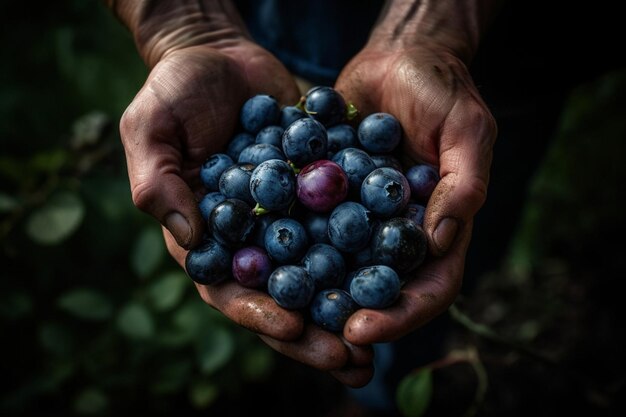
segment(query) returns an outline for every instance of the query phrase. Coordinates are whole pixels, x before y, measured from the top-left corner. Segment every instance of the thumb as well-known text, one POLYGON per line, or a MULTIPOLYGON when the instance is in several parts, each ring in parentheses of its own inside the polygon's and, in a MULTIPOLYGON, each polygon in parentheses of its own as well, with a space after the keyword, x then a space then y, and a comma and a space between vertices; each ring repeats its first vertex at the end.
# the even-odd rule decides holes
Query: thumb
POLYGON ((147 114, 139 109, 146 109, 145 103, 139 106, 131 104, 120 120, 120 130, 126 156, 127 166, 133 202, 137 208, 151 215, 165 227, 172 234, 179 246, 188 249, 200 243, 205 229, 205 223, 200 213, 197 200, 189 184, 197 181, 200 164, 189 160, 189 155, 185 154, 185 165, 198 167, 187 171, 183 166, 183 147, 182 140, 178 138, 176 123, 165 111, 152 110, 147 114))
POLYGON ((486 199, 492 155, 492 150, 497 131, 495 120, 482 104, 471 102, 465 105, 462 112, 450 114, 442 130, 439 157, 440 179, 429 200, 424 223, 424 228, 429 240, 431 251, 435 256, 440 256, 447 252, 456 239, 468 225, 471 225, 473 217, 484 203, 486 199))

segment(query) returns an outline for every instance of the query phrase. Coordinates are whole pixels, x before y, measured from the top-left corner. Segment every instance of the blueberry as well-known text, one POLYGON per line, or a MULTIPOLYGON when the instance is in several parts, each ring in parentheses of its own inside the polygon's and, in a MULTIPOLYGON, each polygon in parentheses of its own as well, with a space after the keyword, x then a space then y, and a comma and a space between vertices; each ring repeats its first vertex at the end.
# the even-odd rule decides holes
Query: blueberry
POLYGON ((304 206, 315 212, 329 212, 347 197, 348 189, 348 178, 344 171, 338 164, 329 160, 322 159, 313 162, 305 166, 299 173, 297 177, 297 184, 296 193, 299 200, 304 206))
POLYGON ((251 205, 255 205, 256 203, 251 194, 250 189, 250 179, 255 166, 255 165, 248 163, 236 163, 236 164, 226 169, 222 174, 220 178, 218 187, 220 192, 227 198, 236 198, 244 201, 251 205))
POLYGON ((314 284, 311 278, 303 267, 295 265, 283 265, 277 267, 271 274, 268 280, 267 289, 269 294, 280 307, 291 310, 295 310, 305 308, 311 301, 315 293, 315 289, 314 284))
POLYGON ((265 288, 270 275, 273 270, 272 262, 264 249, 256 246, 250 246, 239 249, 234 253, 232 261, 232 277, 241 285, 250 288, 265 288))
POLYGON ((301 221, 307 233, 309 240, 312 244, 319 243, 330 243, 330 240, 328 236, 328 222, 330 213, 317 213, 309 210, 303 217, 301 221))
POLYGON ((282 136, 284 132, 284 128, 280 126, 276 125, 271 125, 265 127, 258 132, 255 139, 255 143, 260 144, 264 143, 273 145, 280 149, 282 146, 282 136))
POLYGON ((337 124, 343 122, 346 116, 346 103, 343 97, 338 91, 331 87, 325 86, 319 86, 306 93, 304 105, 305 111, 309 116, 322 123, 324 126, 329 127, 337 124))
POLYGON ((249 243, 261 247, 265 247, 265 233, 270 224, 284 216, 276 212, 268 212, 261 215, 257 215, 255 221, 255 225, 252 233, 249 237, 249 243))
POLYGON ((347 320, 359 307, 348 292, 342 289, 325 289, 316 294, 310 304, 309 309, 312 321, 324 329, 328 331, 337 333, 342 331, 347 320))
POLYGON ((360 146, 358 142, 356 130, 350 125, 345 123, 343 123, 327 128, 328 146, 328 158, 330 158, 339 151, 343 149, 352 147, 356 148, 360 146))
POLYGON ((242 200, 232 198, 228 198, 215 206, 210 215, 208 222, 210 231, 215 240, 230 248, 238 247, 244 244, 249 235, 252 231, 255 223, 255 216, 250 206, 242 200))
POLYGON ((226 199, 226 197, 218 191, 213 191, 205 194, 199 203, 199 208, 202 216, 205 221, 208 221, 210 214, 215 206, 226 199))
POLYGON ((338 205, 332 212, 329 218, 328 227, 328 232, 329 238, 333 246, 344 252, 350 253, 354 253, 366 247, 369 243, 372 227, 371 212, 360 203, 350 201, 346 201, 338 205))
POLYGON ((401 172, 404 172, 403 166, 398 158, 390 154, 374 154, 370 156, 377 168, 386 167, 393 168, 401 172))
POLYGON ((301 118, 292 123, 284 132, 282 142, 282 148, 283 152, 287 158, 289 160, 298 167, 302 167, 316 160, 322 159, 327 156, 327 133, 325 128, 322 124, 311 118, 301 118))
POLYGON ((219 188, 219 179, 224 171, 231 166, 234 165, 234 161, 226 153, 218 153, 211 156, 201 165, 200 172, 200 177, 202 182, 208 191, 217 191, 219 188))
POLYGON ((255 136, 247 132, 239 132, 231 138, 229 142, 226 150, 226 154, 231 157, 232 161, 238 161, 239 156, 242 150, 248 146, 255 143, 255 136))
POLYGON ((385 167, 374 169, 366 178, 361 185, 361 200, 362 204, 375 214, 385 218, 391 217, 398 214, 405 208, 409 201, 410 197, 410 190, 408 182, 405 176, 399 171, 393 168, 385 167))
POLYGON ((374 163, 367 152, 358 148, 346 148, 339 151, 333 156, 331 160, 339 165, 347 175, 349 184, 349 194, 358 198, 360 194, 361 185, 363 181, 376 167, 374 163))
POLYGON ((296 176, 291 166, 285 161, 278 159, 270 159, 259 164, 252 173, 250 181, 250 190, 254 199, 262 208, 273 211, 287 209, 296 197, 296 176))
POLYGON ((371 241, 372 258, 375 263, 382 264, 392 267, 400 274, 405 274, 413 271, 424 261, 427 251, 427 240, 423 229, 410 219, 403 217, 396 217, 384 221, 373 235, 371 241))
POLYGON ((359 142, 364 149, 371 153, 388 153, 394 150, 399 143, 402 137, 402 129, 398 120, 392 115, 388 113, 381 112, 371 114, 364 118, 360 123, 358 127, 357 134, 359 142))
POLYGON ((336 248, 329 244, 320 243, 311 245, 302 259, 302 264, 314 282, 317 291, 324 289, 340 287, 344 279, 346 271, 346 264, 342 254, 336 248))
POLYGON ((284 129, 285 129, 295 121, 301 118, 308 117, 306 113, 297 106, 284 106, 281 110, 280 121, 279 125, 284 129))
POLYGON ((374 265, 358 269, 350 283, 350 294, 356 303, 362 307, 376 309, 382 309, 388 307, 394 303, 399 296, 401 288, 401 281, 396 271, 391 267, 384 265, 374 265))
POLYGON ((433 166, 426 164, 416 164, 408 169, 405 174, 410 186, 413 199, 421 203, 426 203, 432 194, 433 191, 440 179, 439 173, 433 166))
POLYGON ((207 239, 204 243, 188 252, 185 259, 185 269, 192 280, 203 285, 209 285, 218 283, 230 278, 232 254, 230 250, 213 239, 207 239))
POLYGON ((264 246, 270 257, 279 264, 297 263, 305 253, 308 247, 308 238, 305 230, 301 223, 292 218, 285 217, 275 221, 267 228, 264 241, 264 246))
POLYGON ((255 165, 259 165, 261 162, 272 159, 276 159, 287 160, 281 149, 271 144, 263 143, 255 143, 248 146, 241 151, 237 163, 249 163, 255 165))
POLYGON ((248 99, 243 105, 240 112, 240 123, 244 130, 254 135, 256 135, 262 128, 266 126, 278 124, 280 117, 280 106, 277 100, 273 96, 265 94, 258 94, 248 99))
POLYGON ((424 217, 426 208, 424 205, 414 202, 409 202, 403 214, 403 216, 415 222, 418 226, 423 226, 424 217))

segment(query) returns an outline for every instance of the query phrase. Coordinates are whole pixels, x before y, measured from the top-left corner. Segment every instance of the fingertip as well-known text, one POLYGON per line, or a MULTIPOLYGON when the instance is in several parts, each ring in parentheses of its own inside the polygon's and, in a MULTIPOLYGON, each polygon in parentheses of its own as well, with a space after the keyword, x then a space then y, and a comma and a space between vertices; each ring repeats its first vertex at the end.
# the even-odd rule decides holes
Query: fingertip
POLYGON ((374 366, 366 366, 364 367, 349 367, 329 372, 333 377, 341 383, 351 388, 361 388, 367 385, 372 380, 374 373, 374 366))
POLYGON ((457 235, 459 227, 459 221, 452 217, 443 217, 435 227, 429 239, 431 243, 430 247, 432 255, 441 256, 447 252, 452 245, 457 235))

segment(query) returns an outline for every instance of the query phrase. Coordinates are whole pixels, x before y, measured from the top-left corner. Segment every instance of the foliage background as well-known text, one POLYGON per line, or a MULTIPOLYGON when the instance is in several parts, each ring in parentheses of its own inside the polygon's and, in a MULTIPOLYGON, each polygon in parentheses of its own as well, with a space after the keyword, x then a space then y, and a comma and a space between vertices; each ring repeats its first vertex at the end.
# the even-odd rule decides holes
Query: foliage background
MULTIPOLYGON (((278 415, 318 415, 336 410, 344 394, 335 381, 277 356, 252 335, 235 326, 202 303, 186 276, 166 253, 157 224, 132 206, 116 122, 147 74, 129 35, 98 2, 68 1, 38 3, 36 16, 27 2, 0 2, 3 64, 0 68, 0 323, 2 327, 0 414, 5 415, 104 415, 137 412, 153 415, 225 413, 238 416, 258 407, 278 415)), ((417 415, 424 406, 431 415, 548 415, 566 410, 583 410, 597 416, 617 414, 624 404, 624 328, 620 284, 626 274, 622 196, 626 171, 622 160, 625 153, 626 71, 617 69, 571 91, 552 144, 526 196, 522 221, 502 265, 481 280, 480 297, 460 299, 450 340, 450 354, 442 364, 431 367, 433 393, 423 387, 424 379, 409 381, 402 393, 407 415, 417 415), (422 404, 409 401, 422 395, 422 404)))

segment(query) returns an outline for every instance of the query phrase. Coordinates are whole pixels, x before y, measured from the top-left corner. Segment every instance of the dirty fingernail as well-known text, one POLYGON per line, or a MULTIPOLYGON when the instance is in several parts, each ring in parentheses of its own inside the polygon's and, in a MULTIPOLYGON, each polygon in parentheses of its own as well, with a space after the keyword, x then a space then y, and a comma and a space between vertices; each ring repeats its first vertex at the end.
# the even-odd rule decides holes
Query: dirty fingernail
POLYGON ((188 222, 184 216, 177 212, 172 212, 166 216, 164 223, 166 227, 174 237, 179 245, 184 248, 188 248, 192 239, 192 231, 190 226, 188 222))
POLYGON ((435 230, 433 234, 433 239, 438 251, 441 253, 445 253, 449 248, 453 242, 456 236, 458 228, 458 222, 455 218, 447 217, 440 221, 435 230))

